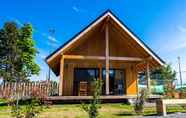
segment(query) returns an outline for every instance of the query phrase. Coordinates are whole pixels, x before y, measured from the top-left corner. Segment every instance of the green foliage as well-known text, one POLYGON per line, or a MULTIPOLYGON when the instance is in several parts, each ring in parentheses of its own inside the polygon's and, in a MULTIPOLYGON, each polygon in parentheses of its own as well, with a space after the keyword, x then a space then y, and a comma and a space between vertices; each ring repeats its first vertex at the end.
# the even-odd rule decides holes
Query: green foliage
POLYGON ((90 118, 96 118, 98 115, 98 109, 101 108, 100 103, 100 97, 102 89, 102 81, 100 80, 94 80, 95 86, 94 94, 93 95, 93 100, 89 103, 91 104, 82 104, 82 109, 88 113, 89 117, 90 118))
POLYGON ((176 80, 176 71, 172 69, 173 68, 169 65, 166 65, 162 67, 161 70, 161 77, 164 81, 164 93, 165 91, 164 95, 166 93, 167 94, 172 94, 167 96, 172 97, 175 95, 173 95, 175 91, 175 87, 173 82, 176 80))
POLYGON ((151 80, 150 83, 151 81, 151 86, 153 86, 153 88, 151 88, 151 92, 152 94, 156 94, 157 92, 156 87, 155 87, 157 84, 156 80, 151 80))
POLYGON ((22 111, 23 109, 19 106, 17 106, 15 102, 11 104, 12 107, 11 112, 12 116, 18 118, 23 118, 22 111))
POLYGON ((23 81, 25 80, 33 74, 39 74, 39 70, 40 70, 39 66, 35 63, 35 58, 37 51, 34 46, 34 41, 32 37, 32 31, 33 33, 32 27, 30 24, 26 24, 22 27, 18 27, 15 22, 6 22, 2 29, 0 29, 0 76, 6 81, 23 81))
POLYGON ((43 104, 46 99, 47 95, 46 93, 42 91, 39 87, 36 86, 32 87, 30 99, 23 100, 19 97, 19 93, 22 93, 20 88, 16 90, 16 97, 15 95, 14 99, 11 99, 10 104, 12 107, 12 115, 18 118, 36 118, 38 114, 39 114, 41 110, 42 111, 44 107, 42 106, 45 104, 43 104), (22 105, 25 105, 23 106, 21 106, 21 105, 22 102, 22 105), (20 100, 21 100, 23 101, 20 102, 20 100))
POLYGON ((27 100, 27 101, 25 105, 26 106, 22 106, 18 105, 18 108, 15 101, 13 102, 12 103, 11 107, 12 105, 11 113, 13 117, 20 118, 36 118, 37 116, 40 112, 41 110, 42 112, 43 107, 39 99, 35 98, 31 98, 33 99, 27 100))
POLYGON ((0 103, 6 103, 8 101, 6 99, 2 98, 0 98, 0 103))
POLYGON ((143 112, 144 108, 144 104, 146 99, 148 95, 148 91, 146 89, 142 89, 140 92, 140 97, 138 94, 135 104, 134 109, 136 113, 136 114, 141 115, 143 112))
POLYGON ((25 118, 32 118, 36 117, 39 112, 42 111, 43 108, 41 103, 39 99, 36 98, 32 98, 31 101, 30 100, 26 106, 24 113, 25 113, 25 118))
POLYGON ((161 73, 162 79, 166 80, 164 81, 174 82, 174 81, 176 78, 176 71, 172 69, 173 68, 169 65, 166 65, 161 68, 161 73))

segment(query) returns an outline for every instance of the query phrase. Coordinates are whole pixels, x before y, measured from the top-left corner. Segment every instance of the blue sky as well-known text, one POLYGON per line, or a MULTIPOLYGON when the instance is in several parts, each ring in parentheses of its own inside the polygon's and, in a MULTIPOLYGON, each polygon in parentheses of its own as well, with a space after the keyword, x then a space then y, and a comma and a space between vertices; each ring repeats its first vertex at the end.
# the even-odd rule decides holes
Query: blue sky
MULTIPOLYGON (((96 18, 102 13, 109 8, 116 15, 151 48, 163 59, 167 62, 172 64, 173 68, 178 71, 177 57, 180 56, 182 65, 182 71, 186 71, 186 1, 184 0, 128 0, 90 0, 92 1, 84 0, 41 0, 5 0, 1 1, 0 14, 0 28, 5 21, 13 21, 17 22, 20 26, 25 23, 31 23, 34 28, 34 37, 36 44, 36 46, 40 53, 38 54, 36 59, 37 63, 41 66, 41 71, 39 76, 31 78, 34 80, 42 80, 46 79, 46 75, 48 72, 48 68, 44 60, 47 55, 69 39, 96 18), (49 29, 55 29, 55 38, 50 35, 49 29)), ((186 84, 186 72, 183 72, 184 81, 186 84)), ((55 80, 58 80, 53 73, 51 77, 55 80)))

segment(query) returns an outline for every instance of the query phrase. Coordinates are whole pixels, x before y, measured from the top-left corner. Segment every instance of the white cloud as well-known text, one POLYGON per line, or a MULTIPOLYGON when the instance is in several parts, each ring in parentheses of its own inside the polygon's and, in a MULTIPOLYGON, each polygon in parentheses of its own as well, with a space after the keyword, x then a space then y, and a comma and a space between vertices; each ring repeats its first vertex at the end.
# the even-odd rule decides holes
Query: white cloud
POLYGON ((174 51, 186 48, 186 40, 184 41, 176 42, 168 46, 170 51, 174 51))
POLYGON ((73 6, 72 9, 77 12, 79 12, 79 9, 75 6, 73 6))
POLYGON ((45 33, 41 33, 42 36, 48 39, 47 44, 52 47, 57 47, 59 42, 56 38, 52 36, 45 33))
POLYGON ((79 7, 75 6, 73 6, 72 9, 76 12, 80 12, 84 13, 89 12, 85 9, 83 9, 79 7))
POLYGON ((178 25, 177 28, 180 32, 185 33, 186 33, 186 27, 182 26, 183 25, 178 25))
POLYGON ((57 41, 56 38, 52 36, 48 36, 49 41, 53 42, 58 43, 58 39, 57 41))
MULTIPOLYGON (((59 43, 59 42, 55 37, 50 35, 46 33, 42 33, 35 28, 33 28, 34 32, 35 32, 46 38, 47 38, 50 43, 59 43)), ((24 24, 19 20, 15 18, 11 17, 8 19, 12 20, 18 24, 18 25, 23 26, 24 24)))
POLYGON ((59 45, 56 43, 51 42, 47 42, 48 45, 54 48, 58 47, 59 45))
POLYGON ((41 33, 42 36, 46 38, 50 41, 56 43, 60 42, 54 37, 45 33, 41 33))

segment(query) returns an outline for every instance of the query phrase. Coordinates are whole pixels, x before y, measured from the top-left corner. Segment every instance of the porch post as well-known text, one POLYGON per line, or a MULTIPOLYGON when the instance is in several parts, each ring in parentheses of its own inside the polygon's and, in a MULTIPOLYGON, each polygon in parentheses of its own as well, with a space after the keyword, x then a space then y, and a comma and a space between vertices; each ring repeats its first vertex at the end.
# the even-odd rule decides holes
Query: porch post
POLYGON ((109 95, 109 33, 108 24, 106 24, 105 35, 106 45, 105 49, 106 63, 106 95, 109 95))
POLYGON ((147 84, 147 88, 150 95, 151 92, 150 79, 150 75, 149 62, 147 60, 146 65, 146 74, 147 84))
POLYGON ((63 88, 63 84, 64 72, 63 74, 64 68, 64 58, 62 54, 60 62, 60 75, 59 88, 59 96, 62 96, 63 88))
POLYGON ((102 80, 102 66, 103 65, 99 64, 99 80, 102 80))

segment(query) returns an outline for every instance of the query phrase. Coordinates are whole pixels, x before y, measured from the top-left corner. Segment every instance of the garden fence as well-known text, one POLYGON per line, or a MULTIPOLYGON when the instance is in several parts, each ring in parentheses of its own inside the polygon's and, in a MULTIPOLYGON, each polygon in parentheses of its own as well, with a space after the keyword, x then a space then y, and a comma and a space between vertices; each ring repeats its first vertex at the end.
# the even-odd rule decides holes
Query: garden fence
POLYGON ((32 96, 32 95, 37 93, 40 94, 47 96, 53 96, 58 95, 58 83, 54 82, 48 82, 44 83, 38 82, 18 82, 20 83, 12 82, 5 82, 1 84, 0 85, 0 98, 14 98, 18 93, 20 98, 28 98, 32 96))

